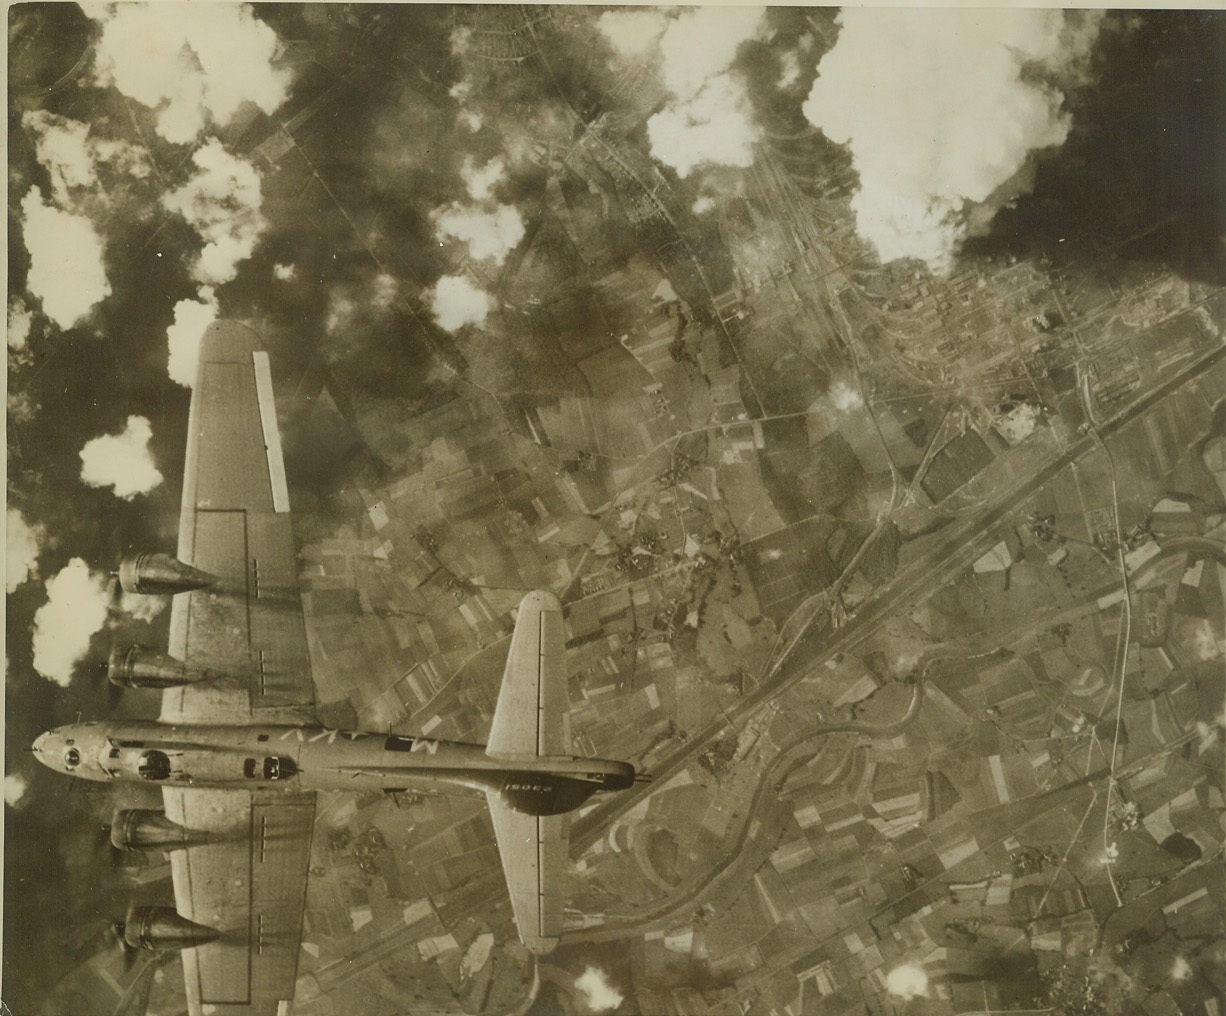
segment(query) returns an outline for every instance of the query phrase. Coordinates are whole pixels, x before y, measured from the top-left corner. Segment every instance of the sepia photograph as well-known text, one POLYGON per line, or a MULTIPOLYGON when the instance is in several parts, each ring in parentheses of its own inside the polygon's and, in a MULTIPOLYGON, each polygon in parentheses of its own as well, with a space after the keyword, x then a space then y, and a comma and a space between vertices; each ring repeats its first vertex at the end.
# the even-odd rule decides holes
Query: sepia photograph
POLYGON ((1226 1016, 1226 10, 168 2, 9 5, 4 871, 1 1016, 1226 1016))

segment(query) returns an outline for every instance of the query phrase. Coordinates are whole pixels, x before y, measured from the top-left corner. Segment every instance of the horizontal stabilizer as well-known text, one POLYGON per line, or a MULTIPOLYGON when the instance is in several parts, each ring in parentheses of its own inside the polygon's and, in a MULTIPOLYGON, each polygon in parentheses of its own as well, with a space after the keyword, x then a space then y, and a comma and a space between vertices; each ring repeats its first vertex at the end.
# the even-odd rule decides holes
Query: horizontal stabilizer
POLYGON ((520 604, 487 746, 489 755, 508 757, 571 755, 571 749, 565 669, 565 640, 560 601, 551 593, 539 590, 528 594, 520 604))

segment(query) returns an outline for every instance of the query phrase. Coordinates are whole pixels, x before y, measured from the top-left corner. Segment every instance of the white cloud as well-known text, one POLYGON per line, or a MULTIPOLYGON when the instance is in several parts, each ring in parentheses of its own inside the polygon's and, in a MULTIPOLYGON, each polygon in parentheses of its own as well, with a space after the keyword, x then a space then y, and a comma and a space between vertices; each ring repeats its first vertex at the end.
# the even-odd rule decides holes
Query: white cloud
POLYGON ((475 133, 480 130, 483 125, 484 120, 481 114, 475 111, 469 110, 462 110, 459 115, 459 123, 471 132, 475 133))
POLYGON ((62 207, 71 208, 74 200, 72 192, 87 189, 96 194, 98 182, 97 167, 98 163, 113 163, 129 174, 139 178, 148 175, 149 169, 146 152, 140 147, 117 141, 105 141, 89 137, 89 125, 42 110, 30 110, 23 115, 23 125, 34 134, 36 156, 51 178, 53 199, 62 207))
POLYGON ((467 52, 471 44, 472 30, 466 26, 461 26, 452 32, 449 40, 452 53, 457 56, 462 56, 467 52))
POLYGON ((928 979, 922 965, 911 963, 896 967, 889 972, 886 977, 886 987, 888 992, 897 997, 907 1000, 924 995, 928 986, 928 979))
POLYGON ((104 270, 102 242, 89 218, 62 211, 43 203, 41 191, 33 186, 22 201, 22 235, 31 260, 27 281, 28 292, 39 299, 46 316, 62 329, 70 328, 86 317, 92 309, 112 291, 104 270))
POLYGON ((716 205, 714 197, 710 195, 703 194, 696 199, 692 206, 692 212, 697 215, 704 214, 714 209, 716 205))
POLYGON ((215 285, 230 281, 237 274, 237 264, 250 256, 266 224, 260 214, 261 187, 259 174, 251 164, 230 154, 217 140, 211 139, 194 153, 193 160, 198 170, 182 187, 163 197, 162 203, 170 211, 179 213, 201 235, 205 245, 193 270, 194 279, 202 284, 215 285))
POLYGON ((39 551, 39 541, 42 535, 41 527, 28 525, 20 511, 12 507, 8 507, 6 513, 6 588, 8 593, 14 592, 24 581, 37 575, 37 558, 39 551))
POLYGON ((623 1002, 623 994, 611 985, 604 971, 589 965, 575 981, 575 986, 584 996, 588 1006, 595 1013, 608 1012, 618 1007, 623 1002))
POLYGON ((183 300, 177 302, 174 309, 175 319, 167 331, 168 354, 167 372, 170 379, 185 387, 193 387, 197 370, 200 345, 206 330, 217 318, 219 310, 211 287, 202 287, 199 301, 183 300))
POLYGON ((41 110, 32 110, 25 113, 22 119, 23 125, 35 134, 35 150, 37 159, 47 170, 51 180, 53 198, 60 204, 68 204, 70 189, 93 186, 97 181, 94 160, 88 145, 88 125, 41 110))
POLYGON ((296 267, 292 264, 283 264, 279 263, 274 265, 273 270, 274 277, 280 281, 292 281, 296 275, 296 267))
POLYGON ((492 159, 481 168, 477 168, 470 158, 465 159, 460 175, 464 181, 470 196, 474 201, 481 202, 492 198, 494 188, 505 179, 506 171, 504 160, 496 157, 492 159))
POLYGON ((848 144, 862 185, 852 202, 860 234, 875 245, 883 262, 906 256, 923 260, 936 271, 945 271, 967 228, 962 216, 968 205, 992 200, 996 206, 1021 192, 1030 151, 1063 143, 1070 119, 1060 111, 1061 95, 1029 72, 1036 65, 1055 69, 1084 56, 1093 40, 1098 20, 1071 12, 1030 9, 884 9, 844 7, 837 43, 821 60, 818 77, 803 108, 807 118, 835 142, 848 144))
POLYGON ((765 30, 765 12, 759 8, 711 8, 688 9, 670 20, 660 40, 660 73, 673 99, 647 121, 652 155, 685 177, 700 165, 747 167, 753 162, 753 145, 759 136, 743 78, 728 71, 742 43, 762 36, 765 30))
POLYGON ((65 568, 46 583, 49 599, 35 614, 33 624, 33 666, 40 675, 64 687, 70 684, 74 665, 87 654, 91 636, 104 626, 108 613, 108 600, 105 577, 91 574, 83 559, 73 558, 65 568))
POLYGON ((662 74, 665 85, 678 98, 684 100, 694 97, 711 79, 727 69, 735 59, 739 46, 745 41, 761 36, 765 27, 764 9, 752 7, 699 7, 686 10, 670 22, 660 41, 662 74))
POLYGON ((391 306, 397 298, 399 293, 399 285, 394 277, 386 273, 380 273, 373 279, 371 299, 375 307, 381 310, 385 310, 391 306))
POLYGON ((165 596, 123 592, 118 605, 121 610, 129 614, 136 620, 150 622, 160 614, 170 601, 170 597, 165 596))
POLYGON ((630 59, 644 56, 663 33, 668 22, 663 12, 652 9, 607 10, 597 19, 597 28, 621 57, 630 59))
POLYGON ((759 136, 743 81, 734 75, 720 75, 713 78, 694 96, 666 107, 648 120, 648 135, 653 156, 671 167, 684 179, 699 165, 747 167, 753 163, 753 145, 759 136))
POLYGON ((20 350, 25 348, 30 333, 32 322, 32 314, 20 297, 15 296, 10 301, 8 308, 8 319, 7 344, 10 349, 20 350))
POLYGON ((495 304, 490 295, 472 284, 466 276, 444 276, 436 283, 432 303, 432 311, 439 326, 452 333, 467 324, 482 325, 495 304))
POLYGON ((348 323, 357 309, 353 300, 345 294, 335 290, 330 297, 328 315, 325 322, 325 328, 331 334, 335 334, 340 328, 348 323))
POLYGON ((800 76, 800 67, 799 54, 797 50, 788 50, 783 53, 781 60, 782 65, 779 79, 777 80, 776 87, 783 89, 787 89, 797 82, 800 76))
POLYGON ((845 412, 862 407, 865 403, 862 394, 857 390, 853 388, 845 381, 839 380, 832 385, 829 391, 829 396, 834 407, 839 410, 845 412))
POLYGON ((432 216, 438 236, 458 240, 466 244, 471 257, 478 260, 488 260, 500 265, 524 236, 525 228, 520 212, 513 206, 499 205, 491 212, 453 202, 448 208, 436 210, 432 216))
POLYGON ((133 415, 128 417, 125 428, 119 435, 105 435, 88 441, 79 454, 82 462, 81 479, 89 485, 97 487, 112 486, 117 497, 128 500, 139 494, 146 494, 162 482, 162 475, 153 462, 148 446, 152 433, 150 422, 146 417, 133 415))
POLYGON ((273 30, 253 16, 251 6, 219 3, 183 4, 150 3, 85 8, 103 24, 94 56, 99 83, 115 86, 121 92, 157 112, 157 132, 168 141, 183 144, 194 141, 210 123, 223 127, 231 121, 244 101, 250 101, 267 113, 273 112, 288 95, 291 73, 272 65, 279 43, 273 30))
POLYGON ((23 804, 28 788, 28 781, 22 775, 14 773, 5 774, 4 785, 4 793, 5 803, 8 807, 17 808, 23 804))

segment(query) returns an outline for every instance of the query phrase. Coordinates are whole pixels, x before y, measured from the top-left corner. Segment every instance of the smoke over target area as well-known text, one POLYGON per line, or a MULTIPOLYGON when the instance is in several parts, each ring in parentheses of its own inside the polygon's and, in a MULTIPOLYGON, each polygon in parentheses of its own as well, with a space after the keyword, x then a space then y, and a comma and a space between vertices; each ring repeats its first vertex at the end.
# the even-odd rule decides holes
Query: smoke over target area
POLYGON ((87 653, 91 637, 104 626, 108 615, 108 599, 105 576, 93 573, 82 558, 73 558, 68 565, 46 583, 48 601, 35 613, 33 629, 33 667, 40 675, 60 686, 67 687, 72 680, 74 667, 87 653))
POLYGON ((1096 35, 1100 14, 1046 10, 910 10, 843 8, 837 42, 818 64, 818 76, 803 107, 805 117, 834 141, 848 145, 861 183, 852 203, 858 231, 876 247, 882 262, 911 257, 945 272, 970 227, 972 210, 982 219, 1029 188, 1027 169, 1034 152, 1060 145, 1068 135, 1071 118, 1062 110, 1062 94, 1051 81, 1067 78, 1086 57, 1096 35))
POLYGON ((106 435, 89 440, 80 452, 82 480, 91 486, 113 488, 116 497, 128 500, 139 494, 147 493, 162 482, 163 476, 154 464, 148 446, 153 433, 147 417, 133 415, 128 417, 124 430, 116 435, 106 435))

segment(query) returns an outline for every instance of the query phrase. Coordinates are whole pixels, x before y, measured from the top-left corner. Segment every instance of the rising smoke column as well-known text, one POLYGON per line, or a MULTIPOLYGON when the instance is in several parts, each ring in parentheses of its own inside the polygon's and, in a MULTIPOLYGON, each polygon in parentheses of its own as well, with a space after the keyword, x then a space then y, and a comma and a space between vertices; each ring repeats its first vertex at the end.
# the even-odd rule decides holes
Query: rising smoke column
POLYGON ((108 599, 105 576, 93 574, 81 558, 73 558, 66 567, 46 583, 48 602, 42 605, 34 615, 32 640, 34 669, 42 676, 66 688, 71 681, 75 665, 86 655, 92 635, 103 628, 108 616, 108 599))
POLYGON ((61 210, 45 203, 39 187, 31 187, 22 201, 22 236, 30 257, 30 267, 27 278, 27 290, 39 299, 44 314, 61 329, 68 329, 82 321, 112 291, 104 267, 102 239, 89 218, 61 210))
POLYGON ((1053 10, 961 10, 844 8, 839 16, 841 30, 835 46, 822 58, 814 86, 803 108, 805 116, 835 142, 849 145, 861 186, 851 203, 860 235, 875 244, 882 262, 908 257, 925 261, 934 271, 945 272, 967 231, 966 214, 974 205, 989 202, 991 212, 1026 188, 1023 179, 1032 152, 1064 142, 1071 120, 1061 109, 1062 94, 1042 79, 1085 58, 1096 34, 1099 16, 1053 10))
POLYGON ((20 510, 8 506, 6 513, 6 592, 13 593, 24 581, 37 575, 37 558, 40 550, 39 543, 42 532, 41 527, 28 525, 20 510))
POLYGON ((154 464, 148 447, 152 434, 150 422, 146 417, 133 415, 128 417, 124 430, 116 435, 105 435, 89 440, 79 453, 82 463, 81 478, 88 485, 98 487, 111 486, 116 496, 128 501, 137 495, 146 493, 161 484, 163 477, 154 464))

